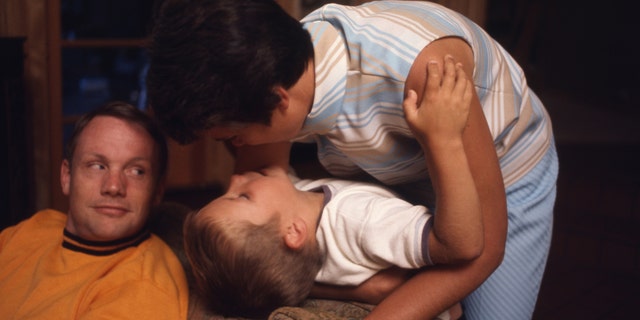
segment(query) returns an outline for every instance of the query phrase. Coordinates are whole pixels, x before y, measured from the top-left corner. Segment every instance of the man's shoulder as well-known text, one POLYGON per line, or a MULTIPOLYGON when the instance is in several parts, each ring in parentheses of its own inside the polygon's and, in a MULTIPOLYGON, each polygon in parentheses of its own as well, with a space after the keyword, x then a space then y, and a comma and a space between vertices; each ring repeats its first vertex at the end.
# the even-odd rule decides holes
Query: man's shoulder
POLYGON ((21 232, 21 230, 26 230, 29 232, 33 232, 37 230, 62 230, 66 223, 67 215, 59 211, 51 209, 45 209, 35 213, 30 217, 22 221, 15 225, 5 228, 2 233, 11 231, 12 233, 21 232))
POLYGON ((166 270, 174 277, 184 277, 184 271, 182 262, 177 255, 181 252, 176 252, 165 242, 158 236, 152 233, 149 238, 139 245, 140 255, 143 263, 149 266, 149 270, 166 270))
POLYGON ((141 255, 145 255, 152 259, 173 260, 179 261, 176 254, 168 244, 161 238, 157 234, 151 233, 148 239, 137 245, 141 255))
POLYGON ((62 223, 63 225, 66 223, 67 217, 65 213, 52 209, 45 209, 35 213, 30 219, 38 222, 39 223, 45 223, 58 224, 62 223))

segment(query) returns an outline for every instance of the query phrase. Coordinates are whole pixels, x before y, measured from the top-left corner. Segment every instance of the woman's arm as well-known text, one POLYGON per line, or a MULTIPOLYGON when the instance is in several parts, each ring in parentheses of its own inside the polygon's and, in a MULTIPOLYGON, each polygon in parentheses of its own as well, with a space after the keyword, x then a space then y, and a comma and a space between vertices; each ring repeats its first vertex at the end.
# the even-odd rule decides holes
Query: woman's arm
POLYGON ((341 286, 315 283, 309 297, 318 298, 352 301, 359 301, 371 304, 378 304, 393 291, 413 276, 418 271, 414 269, 404 269, 397 267, 392 267, 379 272, 358 286, 341 286))

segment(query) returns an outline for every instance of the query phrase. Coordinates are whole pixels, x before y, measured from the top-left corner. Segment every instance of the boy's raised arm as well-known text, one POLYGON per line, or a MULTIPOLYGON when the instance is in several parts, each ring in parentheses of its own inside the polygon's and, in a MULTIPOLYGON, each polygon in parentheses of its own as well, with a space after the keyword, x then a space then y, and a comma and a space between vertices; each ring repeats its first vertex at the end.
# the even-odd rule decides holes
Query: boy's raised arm
POLYGON ((456 65, 449 55, 445 60, 443 73, 438 62, 432 61, 428 63, 428 75, 421 104, 417 106, 417 94, 410 90, 403 104, 407 121, 412 131, 424 150, 428 169, 436 194, 436 209, 433 226, 429 236, 429 249, 432 262, 436 264, 448 264, 472 260, 482 253, 484 242, 482 216, 479 198, 464 148, 462 137, 467 122, 472 94, 472 88, 460 64, 456 65))

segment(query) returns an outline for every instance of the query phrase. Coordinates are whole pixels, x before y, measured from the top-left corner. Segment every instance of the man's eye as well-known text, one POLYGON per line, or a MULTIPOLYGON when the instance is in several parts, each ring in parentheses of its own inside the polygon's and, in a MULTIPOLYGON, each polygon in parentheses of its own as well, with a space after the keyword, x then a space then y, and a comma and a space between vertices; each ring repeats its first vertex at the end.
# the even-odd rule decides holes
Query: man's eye
POLYGON ((241 194, 237 197, 239 198, 243 198, 247 200, 249 200, 249 196, 246 194, 241 194))
POLYGON ((127 170, 128 174, 132 176, 141 176, 145 175, 146 171, 145 169, 139 168, 129 168, 131 169, 127 170))
POLYGON ((90 163, 89 166, 89 168, 96 170, 104 170, 106 168, 103 164, 99 163, 90 163))

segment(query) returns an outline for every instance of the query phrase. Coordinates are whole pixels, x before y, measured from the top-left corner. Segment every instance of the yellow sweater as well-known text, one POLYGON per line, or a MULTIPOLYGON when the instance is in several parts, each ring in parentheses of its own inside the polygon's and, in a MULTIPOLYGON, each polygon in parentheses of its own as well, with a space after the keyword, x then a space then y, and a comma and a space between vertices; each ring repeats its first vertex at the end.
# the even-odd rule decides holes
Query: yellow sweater
POLYGON ((66 221, 66 214, 53 210, 43 210, 15 226, 7 228, 0 233, 0 319, 165 319, 187 319, 188 288, 184 272, 179 261, 168 246, 157 236, 144 232, 130 238, 107 243, 85 241, 63 231, 66 221))

